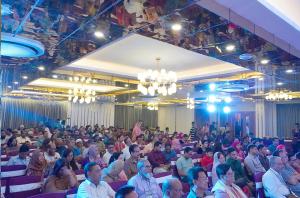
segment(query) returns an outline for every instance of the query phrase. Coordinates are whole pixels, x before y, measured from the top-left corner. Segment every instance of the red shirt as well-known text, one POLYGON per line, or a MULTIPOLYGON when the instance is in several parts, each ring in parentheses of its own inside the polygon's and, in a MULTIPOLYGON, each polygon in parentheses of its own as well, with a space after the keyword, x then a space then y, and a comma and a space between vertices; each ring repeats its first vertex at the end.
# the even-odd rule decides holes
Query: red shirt
POLYGON ((211 164, 213 164, 213 158, 206 155, 205 154, 201 160, 201 162, 200 162, 202 167, 206 167, 211 164))
POLYGON ((125 148, 125 144, 123 143, 116 142, 114 148, 115 151, 118 152, 123 152, 121 151, 125 148))
POLYGON ((156 151, 152 150, 148 155, 148 159, 151 164, 153 167, 154 168, 158 167, 161 164, 167 164, 167 160, 165 158, 165 156, 164 156, 162 151, 156 151))

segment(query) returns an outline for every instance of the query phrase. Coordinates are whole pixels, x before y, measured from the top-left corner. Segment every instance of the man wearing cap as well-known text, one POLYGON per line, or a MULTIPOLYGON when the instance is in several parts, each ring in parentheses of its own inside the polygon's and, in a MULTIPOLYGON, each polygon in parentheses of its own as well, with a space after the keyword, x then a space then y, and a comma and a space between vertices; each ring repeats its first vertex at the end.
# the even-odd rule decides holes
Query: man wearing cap
POLYGON ((19 155, 11 157, 7 163, 6 165, 8 166, 13 165, 26 165, 26 167, 29 163, 29 159, 30 160, 28 156, 29 152, 29 147, 25 144, 24 144, 20 147, 19 151, 19 155))

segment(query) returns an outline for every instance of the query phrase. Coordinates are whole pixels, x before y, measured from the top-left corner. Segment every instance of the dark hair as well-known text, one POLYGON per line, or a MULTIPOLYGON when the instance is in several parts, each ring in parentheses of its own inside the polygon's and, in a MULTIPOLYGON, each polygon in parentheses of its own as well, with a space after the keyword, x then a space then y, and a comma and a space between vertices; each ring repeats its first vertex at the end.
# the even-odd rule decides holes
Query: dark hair
POLYGON ((258 150, 260 150, 266 146, 262 144, 260 144, 257 146, 258 150))
POLYGON ((110 164, 119 158, 119 156, 123 154, 123 152, 114 152, 110 158, 109 160, 109 164, 110 164))
POLYGON ((230 168, 230 165, 229 165, 225 163, 226 164, 219 164, 216 168, 216 172, 219 179, 222 177, 220 176, 226 175, 226 174, 230 168))
POLYGON ((29 150, 29 149, 28 145, 24 144, 23 143, 19 149, 20 154, 22 152, 28 152, 29 150))
MULTIPOLYGON (((17 139, 15 138, 17 137, 13 136, 10 138, 9 139, 7 142, 7 147, 13 147, 17 145, 13 145, 13 141, 17 139)), ((17 143, 16 142, 16 144, 17 144, 17 143)))
POLYGON ((188 175, 188 179, 191 187, 192 185, 193 187, 193 180, 198 180, 199 174, 200 172, 204 172, 206 174, 205 170, 201 167, 199 166, 196 166, 192 167, 190 170, 189 168, 188 175))
POLYGON ((118 136, 117 134, 117 139, 119 139, 122 135, 123 137, 123 134, 119 134, 118 136))
POLYGON ((228 155, 229 154, 235 151, 236 150, 232 147, 229 147, 227 150, 228 155))
POLYGON ((159 141, 158 141, 154 143, 154 147, 157 147, 161 145, 162 143, 159 141))
POLYGON ((249 153, 250 150, 257 147, 255 146, 257 145, 251 144, 250 143, 247 147, 247 152, 249 153))
POLYGON ((121 187, 117 190, 117 191, 115 195, 115 198, 125 198, 126 196, 127 195, 134 191, 135 188, 133 186, 125 185, 121 187))
POLYGON ((205 153, 212 152, 214 151, 210 148, 208 148, 204 151, 207 152, 205 153))
POLYGON ((170 146, 171 148, 171 144, 170 143, 167 143, 166 142, 165 147, 170 146))
POLYGON ((73 153, 73 157, 71 161, 68 163, 67 162, 67 166, 70 170, 71 167, 73 171, 78 170, 79 170, 79 169, 76 163, 74 158, 74 154, 72 149, 66 149, 63 154, 63 158, 64 158, 66 159, 69 154, 72 153, 73 153))
POLYGON ((280 153, 284 152, 282 151, 284 150, 277 149, 271 154, 274 156, 280 157, 280 153))
POLYGON ((61 169, 65 166, 67 166, 66 160, 64 159, 58 159, 55 163, 52 171, 52 175, 57 176, 55 177, 60 177, 59 173, 61 169))
POLYGON ((191 147, 185 147, 184 149, 184 153, 187 153, 193 150, 191 147))
POLYGON ((87 163, 84 167, 84 169, 85 177, 88 178, 88 174, 87 174, 90 170, 91 172, 92 167, 96 166, 98 164, 95 162, 91 162, 87 163))
POLYGON ((133 144, 129 146, 129 152, 130 154, 133 153, 136 147, 139 147, 139 145, 135 144, 133 144))

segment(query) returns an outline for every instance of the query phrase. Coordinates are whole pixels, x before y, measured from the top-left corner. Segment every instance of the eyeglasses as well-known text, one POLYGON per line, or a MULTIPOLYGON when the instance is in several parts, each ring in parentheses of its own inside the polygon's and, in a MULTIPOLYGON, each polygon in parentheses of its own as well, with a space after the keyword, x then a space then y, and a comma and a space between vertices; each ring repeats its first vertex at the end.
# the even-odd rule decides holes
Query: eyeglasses
POLYGON ((150 165, 147 165, 143 167, 147 168, 152 168, 152 166, 150 165))

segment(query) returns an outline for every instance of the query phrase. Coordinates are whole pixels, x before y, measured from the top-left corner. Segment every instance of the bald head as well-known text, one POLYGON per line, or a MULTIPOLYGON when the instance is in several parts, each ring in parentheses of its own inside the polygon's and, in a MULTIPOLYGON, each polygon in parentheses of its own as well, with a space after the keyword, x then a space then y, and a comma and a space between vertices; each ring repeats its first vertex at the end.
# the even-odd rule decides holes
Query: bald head
POLYGON ((176 178, 170 178, 165 180, 162 185, 162 189, 164 197, 173 198, 181 198, 183 193, 182 192, 182 185, 180 181, 176 178))

